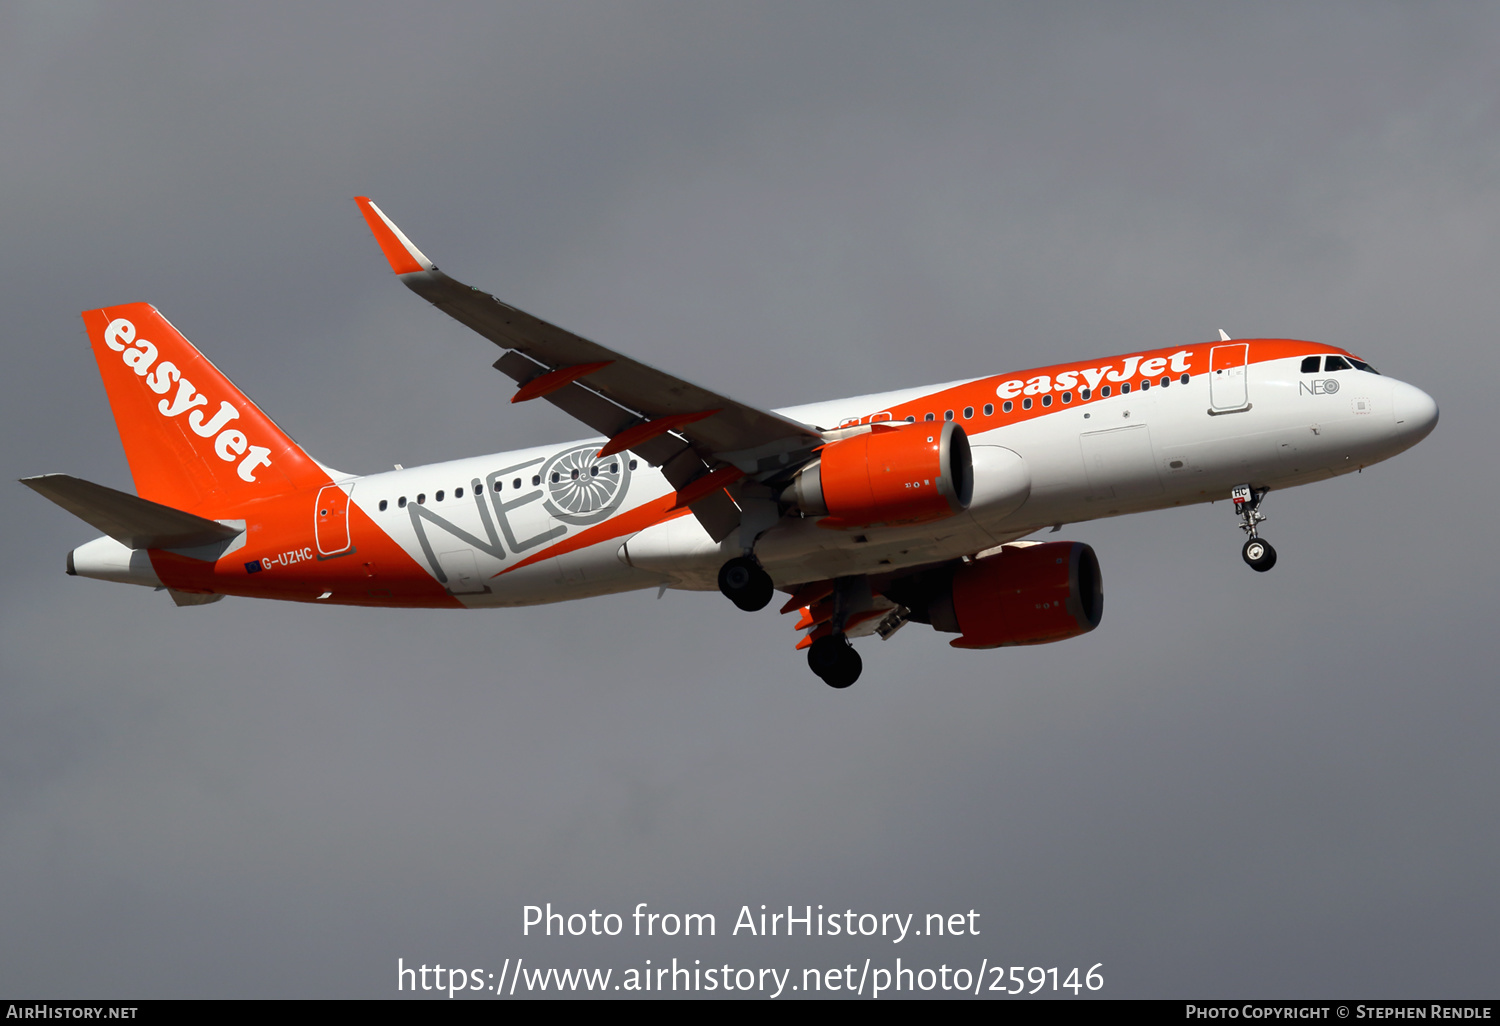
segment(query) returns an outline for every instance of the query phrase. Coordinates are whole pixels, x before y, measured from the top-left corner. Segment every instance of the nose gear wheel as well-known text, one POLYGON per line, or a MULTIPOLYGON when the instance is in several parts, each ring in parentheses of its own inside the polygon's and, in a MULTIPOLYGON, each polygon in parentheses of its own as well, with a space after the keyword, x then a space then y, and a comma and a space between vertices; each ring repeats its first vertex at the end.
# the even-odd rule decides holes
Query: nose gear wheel
POLYGON ((1277 557, 1275 549, 1265 540, 1257 538, 1248 539, 1242 549, 1242 559, 1253 569, 1259 572, 1266 572, 1275 565, 1277 557))

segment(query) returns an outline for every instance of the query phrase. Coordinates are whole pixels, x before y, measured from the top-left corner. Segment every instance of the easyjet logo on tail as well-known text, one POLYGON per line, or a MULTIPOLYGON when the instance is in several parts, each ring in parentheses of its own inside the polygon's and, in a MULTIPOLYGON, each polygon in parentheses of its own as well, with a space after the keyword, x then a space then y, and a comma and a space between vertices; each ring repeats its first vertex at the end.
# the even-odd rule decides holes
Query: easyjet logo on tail
POLYGON ((110 349, 122 354, 122 360, 154 393, 168 397, 158 402, 156 408, 161 416, 171 419, 187 414, 187 423, 195 434, 206 439, 213 438, 212 448, 218 458, 230 464, 238 460, 237 474, 244 481, 254 484, 256 468, 271 465, 270 448, 251 444, 245 433, 228 425, 240 418, 240 411, 229 401, 221 400, 216 411, 208 415, 211 399, 201 393, 170 359, 157 362, 158 350, 155 344, 143 338, 136 338, 136 326, 127 318, 115 318, 104 330, 104 342, 110 349))

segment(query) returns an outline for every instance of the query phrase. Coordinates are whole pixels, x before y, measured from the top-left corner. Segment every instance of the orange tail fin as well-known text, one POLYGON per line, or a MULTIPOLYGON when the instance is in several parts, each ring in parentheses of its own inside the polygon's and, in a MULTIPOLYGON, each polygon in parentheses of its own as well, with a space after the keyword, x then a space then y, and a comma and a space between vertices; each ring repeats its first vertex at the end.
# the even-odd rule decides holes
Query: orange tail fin
POLYGON ((139 496, 145 499, 203 516, 216 517, 254 500, 328 483, 329 475, 261 411, 150 304, 136 303, 82 313, 139 496))

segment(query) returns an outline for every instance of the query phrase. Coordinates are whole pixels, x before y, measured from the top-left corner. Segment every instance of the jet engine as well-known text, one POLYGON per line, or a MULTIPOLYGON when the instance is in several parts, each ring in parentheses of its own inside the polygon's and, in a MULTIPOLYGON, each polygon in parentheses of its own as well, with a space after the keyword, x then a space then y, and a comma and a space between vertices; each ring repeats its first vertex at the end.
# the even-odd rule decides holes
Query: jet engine
POLYGON ((823 526, 846 527, 921 523, 940 519, 967 510, 973 495, 972 459, 967 435, 958 424, 950 422, 939 425, 931 423, 901 424, 876 423, 871 431, 823 446, 818 457, 799 470, 782 494, 781 499, 808 516, 828 517, 823 526))
POLYGON ((950 643, 953 647, 974 649, 1049 643, 1085 634, 1099 625, 1102 615, 1102 589, 1099 565, 1091 546, 1075 542, 1023 542, 1004 545, 999 553, 971 562, 955 564, 892 583, 887 596, 911 609, 911 620, 930 624, 938 631, 962 634, 950 643))

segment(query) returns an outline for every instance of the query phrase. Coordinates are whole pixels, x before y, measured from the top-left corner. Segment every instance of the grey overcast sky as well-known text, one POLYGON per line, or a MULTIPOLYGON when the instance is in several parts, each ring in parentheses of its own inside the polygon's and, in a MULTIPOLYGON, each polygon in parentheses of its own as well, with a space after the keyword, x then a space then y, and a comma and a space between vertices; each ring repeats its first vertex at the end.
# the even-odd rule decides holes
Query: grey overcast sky
POLYGON ((865 677, 840 694, 808 675, 788 616, 741 614, 716 595, 637 593, 550 607, 471 613, 310 608, 239 600, 180 610, 162 593, 63 576, 63 555, 95 532, 16 483, 9 486, 0 588, 0 992, 14 996, 395 997, 397 959, 498 972, 503 960, 622 969, 670 960, 801 968, 1101 964, 1106 997, 1494 997, 1500 930, 1494 416, 1500 258, 1500 10, 1491 4, 936 3, 116 4, 49 2, 0 4, 0 308, 4 315, 0 461, 8 478, 63 471, 127 489, 131 481, 77 313, 106 304, 151 301, 320 460, 358 473, 587 435, 555 410, 511 407, 489 343, 442 317, 393 281, 350 197, 369 193, 445 269, 541 316, 748 402, 776 406, 1230 335, 1305 337, 1348 348, 1435 395, 1443 422, 1421 446, 1362 474, 1270 496, 1266 531, 1282 554, 1274 573, 1249 573, 1225 504, 1069 526, 1103 562, 1106 617, 1088 637, 1034 649, 961 653, 921 626, 863 644, 865 677), (741 905, 884 913, 978 912, 979 937, 915 940, 730 936, 741 905), (716 914, 713 940, 523 938, 523 905, 716 914))

